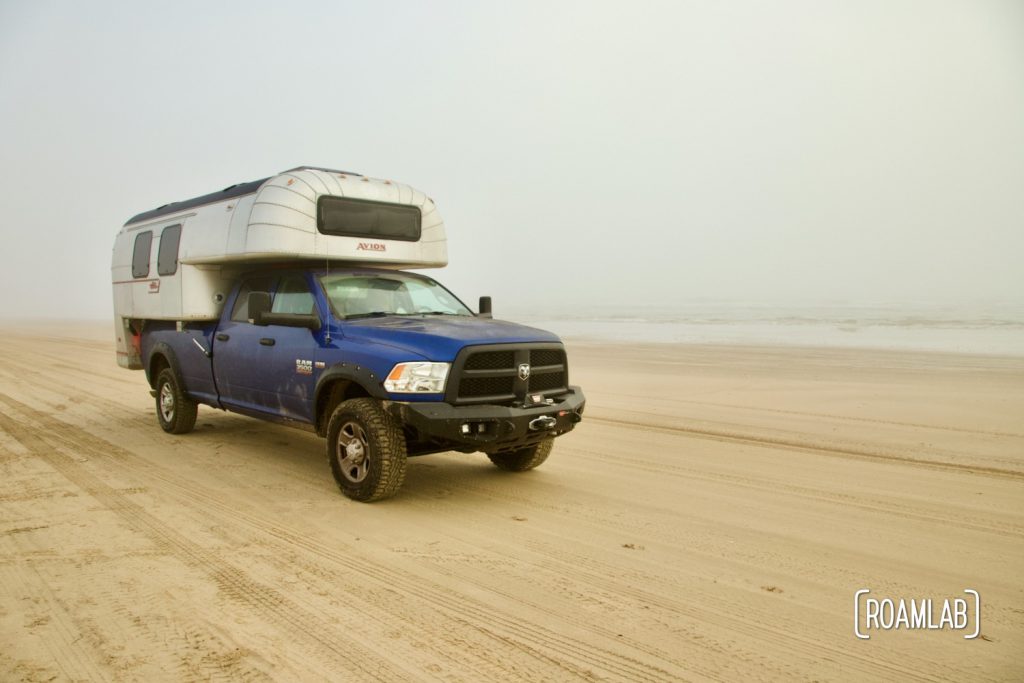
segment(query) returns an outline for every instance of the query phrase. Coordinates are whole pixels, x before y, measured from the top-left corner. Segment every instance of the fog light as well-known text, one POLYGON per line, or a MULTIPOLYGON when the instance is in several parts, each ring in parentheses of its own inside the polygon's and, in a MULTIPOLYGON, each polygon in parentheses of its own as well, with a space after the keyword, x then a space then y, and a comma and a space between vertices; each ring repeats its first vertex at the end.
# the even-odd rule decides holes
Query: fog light
POLYGON ((462 434, 467 434, 467 435, 471 433, 471 427, 469 423, 463 423, 461 426, 461 430, 462 434))

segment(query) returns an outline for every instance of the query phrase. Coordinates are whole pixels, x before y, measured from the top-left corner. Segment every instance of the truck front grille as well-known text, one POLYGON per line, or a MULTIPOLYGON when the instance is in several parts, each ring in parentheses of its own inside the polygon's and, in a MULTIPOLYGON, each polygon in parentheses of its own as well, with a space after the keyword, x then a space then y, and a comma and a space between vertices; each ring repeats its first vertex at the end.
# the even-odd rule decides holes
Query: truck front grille
POLYGON ((467 347, 461 351, 455 361, 449 381, 446 401, 455 404, 500 404, 507 405, 526 402, 527 396, 539 394, 546 396, 564 393, 568 386, 568 371, 565 352, 561 344, 510 344, 467 347), (529 377, 525 380, 520 377, 521 365, 530 365, 529 377))
POLYGON ((460 382, 459 391, 459 398, 473 398, 497 396, 501 397, 514 395, 514 377, 463 377, 460 382))

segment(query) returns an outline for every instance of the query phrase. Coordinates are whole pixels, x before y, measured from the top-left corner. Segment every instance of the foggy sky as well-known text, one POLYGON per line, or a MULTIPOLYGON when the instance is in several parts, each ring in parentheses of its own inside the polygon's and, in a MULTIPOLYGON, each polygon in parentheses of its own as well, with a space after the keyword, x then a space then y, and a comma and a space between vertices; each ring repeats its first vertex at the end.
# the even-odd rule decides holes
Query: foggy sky
POLYGON ((510 3, 17 3, 0 0, 0 239, 0 316, 111 317, 109 262, 114 235, 130 215, 307 163, 411 183, 435 199, 448 225, 450 266, 432 274, 469 302, 492 293, 497 311, 631 305, 665 306, 692 300, 755 302, 1022 302, 1024 290, 1024 3, 1013 1, 510 3))

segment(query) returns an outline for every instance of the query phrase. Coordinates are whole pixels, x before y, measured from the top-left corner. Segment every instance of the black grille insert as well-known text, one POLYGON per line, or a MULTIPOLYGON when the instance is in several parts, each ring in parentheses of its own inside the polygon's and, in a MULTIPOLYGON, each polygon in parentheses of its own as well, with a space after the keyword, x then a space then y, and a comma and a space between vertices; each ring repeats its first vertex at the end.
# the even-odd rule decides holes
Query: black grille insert
POLYGON ((541 343, 537 344, 506 344, 468 347, 462 350, 454 363, 445 400, 453 404, 480 404, 485 403, 510 405, 527 403, 528 396, 538 394, 553 396, 565 391, 568 386, 568 371, 564 348, 559 343, 541 343), (523 366, 530 366, 529 374, 523 366))
POLYGON ((510 397, 514 395, 514 377, 465 377, 460 380, 459 391, 460 397, 476 397, 506 396, 510 397))
POLYGON ((556 365, 564 365, 564 352, 559 349, 533 349, 530 353, 530 364, 534 367, 556 365))
POLYGON ((529 381, 529 392, 533 393, 565 388, 565 376, 564 372, 552 372, 532 375, 529 381))
POLYGON ((467 358, 464 369, 469 370, 494 370, 512 368, 514 367, 514 351, 481 351, 472 354, 467 358))

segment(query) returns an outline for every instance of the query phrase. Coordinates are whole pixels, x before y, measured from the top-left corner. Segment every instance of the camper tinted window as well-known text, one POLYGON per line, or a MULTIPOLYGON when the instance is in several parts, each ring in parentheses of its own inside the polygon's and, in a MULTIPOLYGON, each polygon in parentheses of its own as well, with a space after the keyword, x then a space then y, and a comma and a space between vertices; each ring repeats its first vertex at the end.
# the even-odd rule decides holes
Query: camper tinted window
POLYGON ((318 201, 317 223, 319 231, 323 234, 409 241, 419 241, 421 233, 421 213, 419 207, 414 206, 332 196, 321 196, 318 201))
POLYGON ((134 244, 132 266, 132 278, 144 278, 148 276, 150 267, 151 244, 153 235, 152 231, 145 231, 136 236, 134 244))
POLYGON ((182 226, 180 224, 164 228, 161 234, 158 256, 158 274, 162 276, 165 275, 172 275, 176 272, 178 264, 178 252, 182 226))

